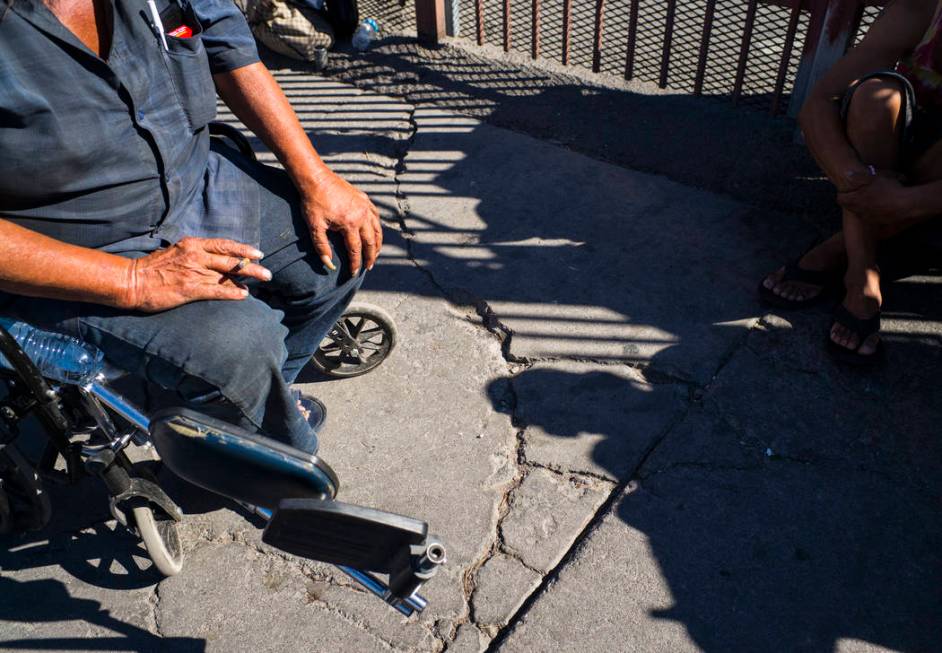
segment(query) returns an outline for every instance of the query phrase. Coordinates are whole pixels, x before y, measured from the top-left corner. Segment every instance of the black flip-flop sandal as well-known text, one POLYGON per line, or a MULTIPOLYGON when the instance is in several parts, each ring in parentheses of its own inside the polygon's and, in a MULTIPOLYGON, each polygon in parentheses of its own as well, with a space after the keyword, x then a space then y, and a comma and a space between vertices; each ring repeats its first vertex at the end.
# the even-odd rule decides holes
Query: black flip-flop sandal
POLYGON ((828 353, 838 360, 855 366, 870 366, 882 360, 884 353, 882 338, 878 343, 876 349, 873 354, 863 354, 859 353, 860 348, 869 337, 880 331, 881 316, 879 311, 872 317, 865 319, 858 318, 848 311, 845 306, 841 305, 835 309, 831 326, 826 335, 826 344, 828 353), (830 335, 831 329, 835 323, 840 324, 854 333, 858 339, 858 346, 853 350, 833 342, 830 335))
POLYGON ((833 270, 818 271, 799 268, 799 262, 804 254, 793 262, 786 265, 782 278, 777 283, 792 281, 822 287, 821 291, 813 297, 802 300, 792 300, 778 295, 764 285, 765 277, 760 282, 758 288, 758 297, 763 304, 777 308, 792 309, 799 309, 808 307, 822 300, 841 284, 843 275, 833 270))

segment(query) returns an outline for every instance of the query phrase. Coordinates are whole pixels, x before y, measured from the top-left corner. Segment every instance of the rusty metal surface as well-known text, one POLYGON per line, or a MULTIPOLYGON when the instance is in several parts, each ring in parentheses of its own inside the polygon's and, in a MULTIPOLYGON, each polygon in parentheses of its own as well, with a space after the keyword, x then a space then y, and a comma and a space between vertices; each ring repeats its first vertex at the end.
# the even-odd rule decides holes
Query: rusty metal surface
POLYGON ((483 0, 475 0, 476 37, 478 45, 484 45, 484 17, 483 0))
POLYGON ((562 62, 565 66, 569 64, 572 23, 572 0, 564 0, 563 11, 563 33, 562 37, 563 41, 562 50, 562 62))
POLYGON ((596 0, 594 37, 593 58, 592 68, 593 72, 599 72, 601 68, 601 59, 603 39, 604 22, 605 0, 596 0))

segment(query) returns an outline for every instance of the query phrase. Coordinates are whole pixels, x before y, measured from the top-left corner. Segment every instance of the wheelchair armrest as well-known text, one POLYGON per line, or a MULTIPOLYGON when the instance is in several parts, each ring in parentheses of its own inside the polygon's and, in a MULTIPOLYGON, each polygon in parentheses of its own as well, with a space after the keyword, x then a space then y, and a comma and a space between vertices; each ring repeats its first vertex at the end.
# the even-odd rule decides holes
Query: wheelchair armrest
POLYGON ((239 129, 229 124, 215 121, 209 123, 209 132, 211 137, 225 138, 232 142, 240 153, 254 161, 258 160, 249 140, 239 129))

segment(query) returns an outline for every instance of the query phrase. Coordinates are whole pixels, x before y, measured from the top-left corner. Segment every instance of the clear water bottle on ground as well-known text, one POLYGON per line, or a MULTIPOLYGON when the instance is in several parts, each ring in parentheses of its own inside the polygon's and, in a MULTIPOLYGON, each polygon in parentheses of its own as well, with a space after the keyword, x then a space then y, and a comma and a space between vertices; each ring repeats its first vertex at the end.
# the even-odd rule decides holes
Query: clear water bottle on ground
MULTIPOLYGON (((0 325, 8 331, 45 377, 61 382, 70 383, 81 383, 93 379, 103 367, 103 356, 102 352, 70 336, 42 331, 26 323, 6 318, 0 318, 0 325)), ((4 356, 0 353, 0 365, 7 369, 13 369, 4 356)))
POLYGON ((379 30, 377 22, 371 18, 365 18, 359 25, 353 35, 351 42, 354 48, 359 51, 365 51, 369 46, 370 42, 378 38, 379 30))

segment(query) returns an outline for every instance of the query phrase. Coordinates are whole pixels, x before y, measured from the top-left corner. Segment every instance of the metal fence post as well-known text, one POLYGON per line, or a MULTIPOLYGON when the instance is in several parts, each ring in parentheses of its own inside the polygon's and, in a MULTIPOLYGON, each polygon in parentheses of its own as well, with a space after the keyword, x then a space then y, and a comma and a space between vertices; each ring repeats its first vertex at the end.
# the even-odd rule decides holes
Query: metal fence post
POLYGON ((860 0, 817 0, 812 3, 810 24, 788 109, 788 115, 793 117, 798 114, 804 102, 817 80, 846 52, 855 31, 854 22, 859 10, 860 0))
POLYGON ((446 34, 450 37, 454 37, 460 34, 460 11, 459 0, 444 0, 445 24, 445 28, 446 34))
POLYGON ((419 41, 432 45, 440 44, 446 33, 445 24, 445 0, 415 0, 415 7, 417 34, 419 41))

